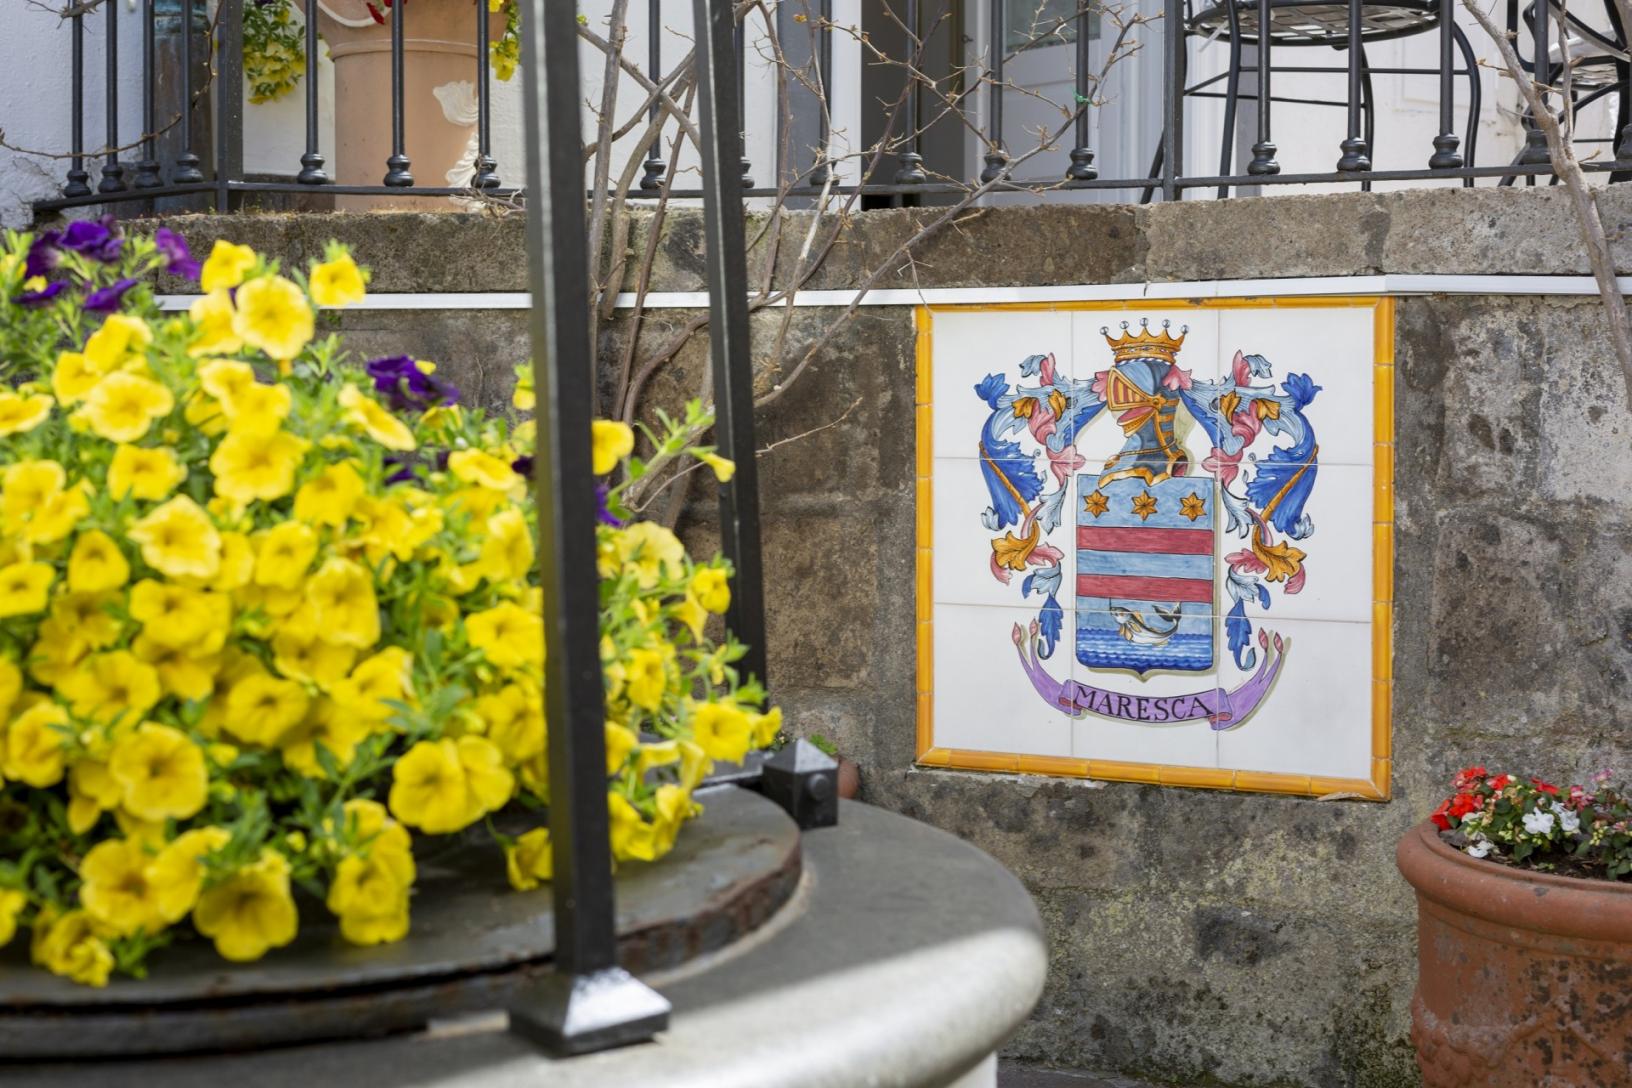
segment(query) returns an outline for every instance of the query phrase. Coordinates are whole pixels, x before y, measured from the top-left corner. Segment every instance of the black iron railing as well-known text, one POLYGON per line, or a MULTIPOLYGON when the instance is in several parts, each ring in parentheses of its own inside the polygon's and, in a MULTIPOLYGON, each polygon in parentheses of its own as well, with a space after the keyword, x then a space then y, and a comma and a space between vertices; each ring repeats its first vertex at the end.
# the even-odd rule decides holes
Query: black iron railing
MULTIPOLYGON (((1031 0, 903 0, 894 6, 914 71, 930 32, 953 8, 986 15, 986 44, 959 72, 961 122, 980 146, 977 176, 960 178, 963 163, 925 165, 920 98, 944 112, 947 98, 925 80, 908 80, 903 117, 876 145, 840 164, 829 154, 834 106, 865 102, 861 87, 834 85, 833 40, 855 41, 854 29, 834 25, 831 0, 784 0, 814 32, 809 63, 781 75, 791 110, 777 109, 771 146, 786 150, 783 127, 800 108, 815 145, 793 154, 804 162, 755 165, 739 157, 743 195, 763 198, 821 190, 903 200, 949 198, 983 184, 987 190, 1111 190, 1142 199, 1178 199, 1188 190, 1214 189, 1221 198, 1243 187, 1372 182, 1534 178, 1551 172, 1542 130, 1527 118, 1525 146, 1511 162, 1478 162, 1476 155, 1482 97, 1476 53, 1453 18, 1456 0, 1164 0, 1162 15, 1143 24, 1145 53, 1160 61, 1163 110, 1149 170, 1102 177, 1106 157, 1092 146, 1094 111, 1131 109, 1132 96, 1106 100, 1090 67, 1089 25, 1108 0, 1079 0, 1064 14, 1031 27, 1032 41, 1074 39, 1073 97, 1059 143, 1018 156, 1005 126, 1005 99, 1018 91, 1006 74, 1014 57, 1012 13, 1038 6, 1031 0), (1417 168, 1377 169, 1376 103, 1371 81, 1378 75, 1420 76, 1437 88, 1439 125, 1417 168), (1341 106, 1346 120, 1331 170, 1285 172, 1277 156, 1290 150, 1272 127, 1278 102, 1341 106), (1202 99, 1223 102, 1223 146, 1215 173, 1187 171, 1185 125, 1202 99), (1436 67, 1373 66, 1367 61, 1367 43, 1421 33, 1437 35, 1436 67), (1337 100, 1276 95, 1278 77, 1327 72, 1346 89, 1337 100), (1229 48, 1226 72, 1188 83, 1188 71, 1202 39, 1218 39, 1229 48), (1327 46, 1343 56, 1339 67, 1289 64, 1290 48, 1327 46), (1233 146, 1236 122, 1250 108, 1256 136, 1243 170, 1233 146), (826 97, 792 93, 796 82, 826 97), (1458 96, 1467 109, 1458 132, 1458 96), (1014 168, 1029 158, 1024 182, 1014 168)), ((390 14, 391 153, 379 164, 379 184, 336 184, 321 152, 317 19, 305 21, 304 152, 286 175, 246 177, 243 165, 244 123, 241 86, 243 5, 256 0, 220 0, 205 38, 193 32, 203 0, 142 0, 133 14, 112 1, 73 15, 66 43, 74 70, 70 130, 64 136, 74 154, 59 196, 38 202, 41 211, 79 206, 161 201, 170 197, 202 197, 226 211, 245 193, 447 197, 478 192, 514 199, 493 156, 488 4, 473 2, 470 31, 476 57, 477 153, 468 186, 424 185, 414 176, 407 138, 416 119, 404 103, 405 39, 414 6, 400 3, 390 14), (142 20, 143 133, 121 152, 118 98, 126 73, 116 45, 118 25, 129 17, 142 20), (154 48, 154 28, 162 10, 180 5, 180 64, 168 71, 154 48), (104 72, 100 81, 86 71, 84 42, 88 18, 105 23, 104 72), (87 144, 85 96, 99 89, 107 97, 105 144, 87 144), (156 104, 158 89, 178 86, 183 116, 167 116, 156 104), (213 147, 195 147, 201 125, 213 147), (94 185, 88 160, 101 163, 94 185)), ((1560 24, 1590 45, 1593 77, 1571 91, 1578 108, 1607 98, 1618 111, 1610 155, 1587 156, 1588 171, 1632 171, 1632 66, 1617 9, 1603 0, 1609 26, 1592 26, 1542 0, 1507 0, 1507 25, 1533 43, 1531 74, 1563 109, 1562 72, 1551 51, 1560 24)), ((701 197, 704 190, 669 182, 661 137, 650 141, 630 198, 701 197)), ((654 87, 662 84, 664 13, 682 0, 647 0, 645 76, 654 87)), ((744 4, 736 4, 731 46, 738 125, 742 124, 745 77, 744 4)), ((653 95, 645 110, 660 134, 673 103, 653 95)))

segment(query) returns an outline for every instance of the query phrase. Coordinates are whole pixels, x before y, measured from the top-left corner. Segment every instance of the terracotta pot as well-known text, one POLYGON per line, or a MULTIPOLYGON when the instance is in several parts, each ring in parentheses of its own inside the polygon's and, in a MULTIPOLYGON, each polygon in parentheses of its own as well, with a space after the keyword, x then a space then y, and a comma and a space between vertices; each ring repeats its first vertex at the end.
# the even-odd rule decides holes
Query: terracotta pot
MULTIPOLYGON (((475 0, 398 0, 406 13, 403 74, 404 88, 405 149, 412 178, 421 186, 467 185, 474 172, 477 68, 475 0)), ((319 27, 334 66, 335 158, 329 173, 339 184, 382 185, 392 151, 391 21, 399 16, 393 11, 382 25, 371 16, 364 0, 318 0, 319 27)), ((451 202, 403 197, 336 197, 336 207, 353 210, 400 207, 421 210, 456 207, 451 202)), ((490 40, 502 37, 506 20, 500 15, 489 17, 490 40)), ((305 11, 310 0, 296 0, 305 11)))
POLYGON ((1416 890, 1419 909, 1419 977, 1412 1003, 1412 1037, 1426 1088, 1625 1088, 1632 1085, 1632 885, 1529 872, 1473 858, 1441 841, 1433 824, 1426 821, 1403 836, 1397 848, 1397 866, 1416 890))
POLYGON ((855 800, 859 794, 860 780, 859 765, 853 761, 842 756, 837 756, 838 768, 837 784, 839 797, 848 800, 855 800))

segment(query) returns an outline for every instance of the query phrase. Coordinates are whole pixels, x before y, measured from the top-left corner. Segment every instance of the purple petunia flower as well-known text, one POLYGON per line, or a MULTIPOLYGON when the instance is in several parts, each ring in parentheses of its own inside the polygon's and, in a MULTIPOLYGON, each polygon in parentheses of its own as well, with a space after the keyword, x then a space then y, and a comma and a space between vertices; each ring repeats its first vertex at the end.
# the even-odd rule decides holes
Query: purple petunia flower
POLYGON ((376 390, 387 397, 392 407, 398 411, 423 410, 436 406, 457 404, 460 393, 455 386, 421 370, 412 358, 404 355, 373 360, 366 364, 367 373, 373 378, 376 390))
POLYGON ((60 244, 62 237, 62 231, 46 231, 35 238, 30 246, 25 264, 25 278, 45 276, 55 268, 59 262, 60 244))
POLYGON ((511 464, 512 471, 526 478, 531 479, 533 471, 534 461, 534 455, 519 455, 511 464))
POLYGON ((154 240, 158 250, 168 261, 166 271, 172 275, 195 280, 201 275, 201 264, 193 258, 184 238, 167 228, 161 227, 155 232, 154 240))
POLYGON ((597 519, 599 523, 615 527, 621 527, 626 523, 609 510, 609 485, 605 483, 597 483, 596 487, 597 501, 597 519))
POLYGON ((122 278, 114 283, 89 294, 82 305, 87 312, 110 313, 118 309, 126 292, 138 282, 135 278, 122 278))
POLYGON ((383 463, 388 466, 397 466, 395 470, 386 477, 384 482, 389 485, 411 481, 415 476, 416 459, 410 455, 391 453, 384 456, 383 463))
POLYGON ((27 292, 15 297, 13 301, 19 305, 28 306, 39 306, 48 302, 63 291, 66 285, 60 282, 49 284, 39 291, 27 292))
POLYGON ((112 216, 105 216, 97 221, 80 220, 72 223, 63 234, 60 241, 61 248, 78 252, 89 258, 105 263, 117 261, 122 251, 123 239, 118 232, 116 221, 112 216))

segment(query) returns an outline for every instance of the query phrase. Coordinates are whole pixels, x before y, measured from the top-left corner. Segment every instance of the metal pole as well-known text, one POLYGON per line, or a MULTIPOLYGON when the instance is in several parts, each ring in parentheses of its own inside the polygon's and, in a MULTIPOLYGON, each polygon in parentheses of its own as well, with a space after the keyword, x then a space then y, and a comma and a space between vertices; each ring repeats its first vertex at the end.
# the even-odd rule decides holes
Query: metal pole
POLYGON ((1370 169, 1366 142, 1362 134, 1362 74, 1361 70, 1362 12, 1363 0, 1349 0, 1347 49, 1348 57, 1347 135, 1340 145, 1342 154, 1336 166, 1338 172, 1362 172, 1370 169))
MULTIPOLYGON (((316 4, 308 4, 305 10, 305 18, 306 147, 300 161, 302 168, 297 177, 298 182, 306 184, 325 184, 329 179, 323 168, 325 160, 319 150, 318 23, 316 4)), ((478 4, 479 10, 486 12, 486 2, 478 4)))
MULTIPOLYGON (((1547 92, 1550 82, 1549 18, 1550 14, 1550 0, 1534 0, 1532 9, 1534 14, 1533 37, 1534 78, 1543 107, 1546 108, 1547 92)), ((1523 164, 1544 164, 1550 161, 1545 136, 1535 119, 1528 110, 1525 115, 1526 143, 1518 161, 1523 164)), ((1534 176, 1527 178, 1527 184, 1534 185, 1534 176)))
POLYGON ((123 192, 126 188, 123 180, 124 168, 118 157, 118 73, 116 4, 111 0, 106 5, 106 33, 105 52, 107 152, 97 192, 102 193, 123 192))
MULTIPOLYGON (((662 83, 661 24, 661 0, 648 0, 648 75, 655 86, 662 83)), ((662 135, 660 127, 647 151, 639 186, 643 191, 652 192, 661 188, 666 165, 662 157, 662 135)), ((649 124, 658 124, 662 111, 660 105, 654 100, 648 114, 649 124)))
POLYGON ((755 187, 751 172, 751 164, 746 152, 746 66, 745 27, 746 13, 741 21, 733 20, 733 34, 732 43, 735 55, 737 118, 741 154, 740 161, 741 188, 746 191, 755 187))
POLYGON ((1066 179, 1074 181, 1092 180, 1098 176, 1098 170, 1093 164, 1095 153, 1090 145, 1091 133, 1089 110, 1091 95, 1089 72, 1090 62, 1090 13, 1092 0, 1079 0, 1076 45, 1076 107, 1078 111, 1076 119, 1076 146, 1069 151, 1070 165, 1066 172, 1066 179))
POLYGON ((1164 103, 1165 119, 1162 151, 1162 194, 1165 201, 1182 199, 1177 181, 1182 172, 1183 120, 1183 86, 1185 62, 1185 30, 1183 20, 1183 0, 1164 0, 1163 32, 1164 60, 1164 103))
POLYGON ((404 70, 405 0, 397 0, 391 10, 391 72, 393 152, 387 159, 388 170, 383 180, 384 185, 390 187, 410 187, 415 183, 410 171, 410 161, 405 152, 405 103, 404 70))
POLYGON ((695 18, 705 224, 705 246, 710 303, 710 338, 718 447, 737 464, 734 477, 720 488, 719 505, 722 549, 735 571, 726 627, 748 648, 739 666, 744 674, 766 681, 765 639, 751 349, 747 310, 748 285, 742 194, 730 165, 735 155, 732 134, 740 131, 731 85, 732 0, 693 0, 695 18))
POLYGON ((228 212, 235 201, 229 185, 243 179, 242 0, 220 0, 217 9, 216 110, 217 140, 216 193, 217 212, 228 212))
POLYGON ((832 170, 829 158, 831 139, 830 131, 833 90, 831 85, 832 59, 831 28, 832 10, 831 0, 820 0, 815 52, 816 84, 820 91, 818 103, 818 136, 817 165, 808 178, 811 187, 821 187, 828 183, 832 170))
POLYGON ((84 112, 83 94, 84 78, 83 20, 82 14, 75 14, 72 18, 71 56, 72 76, 72 158, 63 192, 65 198, 76 198, 90 195, 91 190, 87 183, 90 174, 84 169, 84 132, 83 128, 84 112))
POLYGON ((988 115, 987 151, 984 158, 985 166, 980 175, 980 182, 988 183, 998 179, 1010 161, 1003 143, 1003 88, 1005 63, 1007 0, 989 0, 990 67, 991 79, 988 89, 988 115))
MULTIPOLYGON (((1256 176, 1275 175, 1281 169, 1275 158, 1277 147, 1272 139, 1271 120, 1271 97, 1273 18, 1270 0, 1258 0, 1257 7, 1258 32, 1255 53, 1255 62, 1257 70, 1257 141, 1253 147, 1253 157, 1248 166, 1248 174, 1256 176)), ((1447 5, 1454 0, 1441 0, 1447 5)))
POLYGON ((1431 169, 1447 169, 1461 167, 1464 159, 1458 152, 1460 141, 1453 129, 1454 95, 1453 68, 1454 0, 1439 0, 1439 133, 1432 141, 1434 149, 1428 164, 1431 169))
POLYGON ((500 181, 496 173, 496 163, 491 154, 490 28, 489 5, 483 0, 476 2, 477 18, 477 36, 478 152, 471 184, 474 189, 485 190, 499 187, 500 181))
POLYGON ((908 98, 905 106, 907 122, 910 127, 908 135, 908 150, 899 156, 895 183, 899 185, 920 185, 929 180, 922 163, 921 147, 918 72, 921 64, 922 47, 918 0, 907 0, 905 9, 908 32, 907 46, 913 61, 908 75, 908 98))
POLYGON ((614 898, 605 789, 606 772, 595 526, 598 506, 590 460, 593 365, 590 337, 576 4, 565 0, 520 0, 527 174, 532 188, 526 219, 531 293, 531 344, 539 402, 535 472, 546 651, 545 676, 553 879, 555 970, 509 1009, 510 1029, 557 1053, 577 1053, 646 1040, 668 1025, 669 1003, 617 966, 614 898))
MULTIPOLYGON (((182 153, 178 156, 172 180, 176 184, 195 184, 204 180, 200 165, 200 160, 193 150, 193 101, 192 82, 193 66, 194 0, 183 0, 182 11, 183 32, 182 37, 182 153)), ((76 78, 76 97, 78 91, 76 78)))
POLYGON ((156 156, 157 127, 155 98, 156 92, 155 38, 156 0, 148 0, 143 18, 143 157, 137 164, 133 186, 138 189, 156 188, 163 184, 156 156))

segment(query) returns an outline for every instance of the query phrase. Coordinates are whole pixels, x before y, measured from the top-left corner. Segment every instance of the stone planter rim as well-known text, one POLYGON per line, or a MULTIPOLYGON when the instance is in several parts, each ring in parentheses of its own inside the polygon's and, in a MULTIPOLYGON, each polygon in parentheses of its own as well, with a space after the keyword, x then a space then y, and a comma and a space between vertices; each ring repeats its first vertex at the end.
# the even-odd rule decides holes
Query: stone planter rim
POLYGON ((1518 868, 1472 857, 1442 841, 1432 820, 1424 820, 1401 837, 1396 850, 1396 866, 1422 899, 1455 912, 1497 924, 1568 938, 1622 943, 1632 931, 1632 883, 1565 876, 1518 868))

